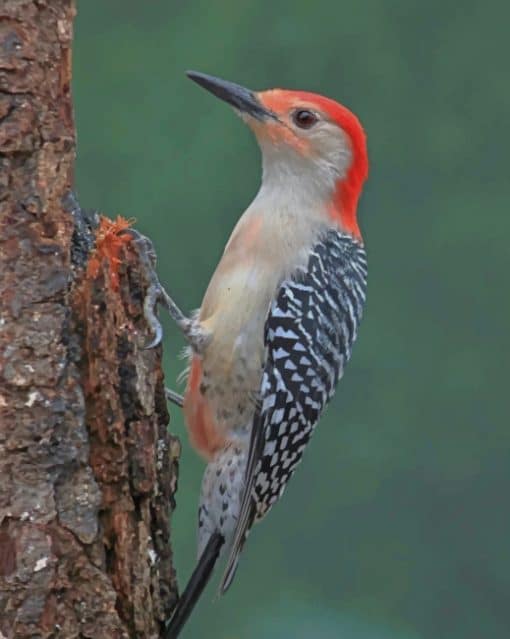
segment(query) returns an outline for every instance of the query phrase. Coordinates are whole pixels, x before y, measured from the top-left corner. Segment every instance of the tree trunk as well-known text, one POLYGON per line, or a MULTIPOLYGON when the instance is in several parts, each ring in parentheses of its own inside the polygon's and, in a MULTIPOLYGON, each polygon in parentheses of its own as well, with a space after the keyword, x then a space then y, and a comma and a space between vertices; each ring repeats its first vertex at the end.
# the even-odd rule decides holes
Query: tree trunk
POLYGON ((123 221, 112 222, 81 209, 72 194, 75 137, 70 89, 73 0, 0 0, 0 639, 47 638, 157 638, 176 600, 176 585, 169 542, 169 517, 176 485, 179 443, 168 434, 160 349, 144 350, 142 345, 150 339, 143 316, 142 301, 148 284, 130 236, 122 233, 123 221))

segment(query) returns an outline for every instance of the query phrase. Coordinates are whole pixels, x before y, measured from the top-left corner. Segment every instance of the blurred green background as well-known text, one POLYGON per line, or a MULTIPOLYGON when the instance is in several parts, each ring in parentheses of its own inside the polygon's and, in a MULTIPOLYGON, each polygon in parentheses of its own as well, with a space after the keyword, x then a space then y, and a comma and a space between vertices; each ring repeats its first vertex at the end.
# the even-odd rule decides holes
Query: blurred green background
MULTIPOLYGON (((233 589, 218 602, 211 586, 182 636, 233 639, 331 638, 352 639, 501 639, 510 637, 509 394, 508 386, 509 330, 509 133, 510 99, 508 31, 510 4, 501 2, 422 0, 269 1, 83 0, 79 1, 74 52, 74 93, 78 135, 77 188, 82 205, 137 219, 137 227, 155 241, 161 278, 184 308, 196 308, 230 231, 258 188, 260 156, 250 133, 230 109, 184 78, 185 68, 199 69, 258 89, 278 86, 319 91, 343 102, 357 112, 367 129, 372 172, 361 203, 360 218, 369 253, 369 295, 365 319, 345 378, 283 500, 251 535, 233 589)), ((172 428, 184 442, 172 542, 181 588, 194 566, 196 509, 203 464, 188 446, 180 411, 172 410, 172 428)), ((183 342, 170 322, 166 322, 165 363, 169 386, 183 365, 177 358, 183 342)))

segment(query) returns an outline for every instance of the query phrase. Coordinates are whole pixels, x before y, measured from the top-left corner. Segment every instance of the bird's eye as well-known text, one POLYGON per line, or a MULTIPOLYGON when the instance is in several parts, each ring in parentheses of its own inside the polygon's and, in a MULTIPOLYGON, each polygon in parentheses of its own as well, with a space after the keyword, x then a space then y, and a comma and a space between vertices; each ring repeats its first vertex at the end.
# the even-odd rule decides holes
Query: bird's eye
POLYGON ((296 125, 300 128, 305 129, 309 129, 318 121, 318 117, 311 111, 302 109, 294 112, 293 116, 293 120, 296 125))

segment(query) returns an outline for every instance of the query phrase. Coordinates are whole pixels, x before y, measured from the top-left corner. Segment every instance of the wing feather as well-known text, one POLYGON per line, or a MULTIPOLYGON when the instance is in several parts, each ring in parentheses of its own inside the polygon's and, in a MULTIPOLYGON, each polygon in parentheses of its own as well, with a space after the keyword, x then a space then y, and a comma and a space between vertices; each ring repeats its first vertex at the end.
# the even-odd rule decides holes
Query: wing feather
POLYGON ((332 229, 313 248, 306 268, 298 269, 292 277, 282 283, 266 319, 264 335, 266 356, 260 391, 260 399, 254 416, 240 512, 220 590, 223 594, 232 582, 241 552, 252 524, 264 516, 281 495, 303 452, 323 409, 334 393, 337 383, 350 356, 362 313, 366 288, 366 257, 362 245, 349 236, 332 229))

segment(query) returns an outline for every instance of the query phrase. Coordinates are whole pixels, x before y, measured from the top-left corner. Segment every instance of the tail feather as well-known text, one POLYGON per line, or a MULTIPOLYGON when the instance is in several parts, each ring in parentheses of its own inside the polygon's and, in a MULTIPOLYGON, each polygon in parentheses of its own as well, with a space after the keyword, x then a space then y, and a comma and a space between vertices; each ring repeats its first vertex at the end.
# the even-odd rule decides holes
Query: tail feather
POLYGON ((226 566, 220 586, 220 594, 224 595, 232 583, 236 572, 240 556, 245 544, 255 517, 255 512, 251 498, 248 496, 245 500, 245 504, 242 505, 240 515, 237 524, 232 544, 226 564, 226 566))
POLYGON ((186 622, 200 597, 212 574, 213 569, 225 540, 223 536, 219 532, 215 532, 211 536, 186 587, 179 600, 169 623, 163 635, 163 639, 176 639, 186 622))
POLYGON ((239 559, 242 548, 239 548, 234 555, 231 556, 224 574, 220 585, 219 592, 221 595, 225 594, 231 585, 235 576, 237 570, 238 564, 239 559))
POLYGON ((219 591, 221 595, 225 594, 231 585, 235 576, 237 569, 240 556, 248 536, 251 524, 251 520, 254 517, 250 517, 248 525, 242 536, 238 540, 235 539, 229 555, 224 573, 221 582, 219 591))

